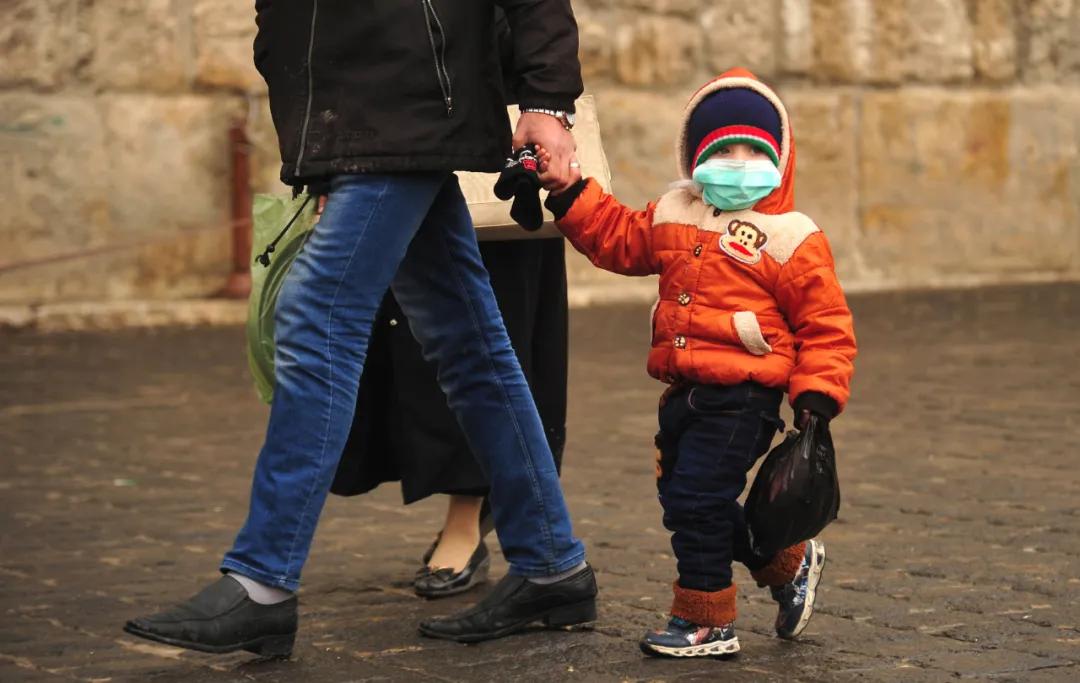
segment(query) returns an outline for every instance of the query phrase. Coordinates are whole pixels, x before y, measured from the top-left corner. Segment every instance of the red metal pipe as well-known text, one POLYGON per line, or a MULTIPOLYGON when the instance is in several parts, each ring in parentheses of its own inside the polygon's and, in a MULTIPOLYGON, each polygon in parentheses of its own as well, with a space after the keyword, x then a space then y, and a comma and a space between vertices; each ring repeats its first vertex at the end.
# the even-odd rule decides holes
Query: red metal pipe
POLYGON ((232 234, 232 259, 233 269, 223 288, 217 293, 218 297, 238 299, 248 298, 251 288, 250 266, 252 245, 252 202, 251 179, 251 146, 247 136, 245 122, 238 119, 229 128, 229 145, 231 164, 231 191, 230 195, 232 234))

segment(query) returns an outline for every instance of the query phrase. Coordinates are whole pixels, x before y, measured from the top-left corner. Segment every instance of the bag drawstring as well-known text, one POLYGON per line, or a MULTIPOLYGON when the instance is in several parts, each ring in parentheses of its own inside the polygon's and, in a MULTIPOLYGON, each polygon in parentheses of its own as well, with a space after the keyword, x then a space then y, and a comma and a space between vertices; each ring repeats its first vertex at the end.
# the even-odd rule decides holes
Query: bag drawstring
POLYGON ((304 201, 284 227, 262 253, 257 256, 255 260, 266 268, 270 263, 270 254, 275 251, 277 243, 282 239, 310 201, 313 195, 308 194, 304 201))

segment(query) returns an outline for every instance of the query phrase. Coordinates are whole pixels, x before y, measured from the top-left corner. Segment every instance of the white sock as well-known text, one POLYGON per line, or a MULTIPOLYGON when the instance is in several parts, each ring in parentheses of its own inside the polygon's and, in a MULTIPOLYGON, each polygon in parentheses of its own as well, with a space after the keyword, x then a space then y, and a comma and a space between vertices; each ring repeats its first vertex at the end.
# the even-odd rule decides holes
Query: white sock
POLYGON ((565 571, 553 575, 541 577, 529 577, 528 581, 541 585, 549 585, 570 577, 578 573, 587 567, 587 563, 583 560, 581 563, 565 571))
POLYGON ((263 605, 273 605, 284 601, 293 596, 293 593, 284 589, 266 585, 246 576, 231 571, 226 574, 235 580, 243 586, 252 601, 263 605))

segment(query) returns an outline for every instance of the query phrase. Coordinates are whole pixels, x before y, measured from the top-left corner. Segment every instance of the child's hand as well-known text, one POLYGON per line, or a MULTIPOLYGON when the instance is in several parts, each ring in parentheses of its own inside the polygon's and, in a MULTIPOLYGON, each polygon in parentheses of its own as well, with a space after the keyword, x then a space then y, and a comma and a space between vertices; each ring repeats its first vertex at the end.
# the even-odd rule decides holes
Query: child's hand
MULTIPOLYGON (((537 156, 540 163, 540 170, 539 177, 543 187, 554 195, 560 194, 565 188, 560 187, 560 184, 552 179, 549 168, 551 162, 552 156, 546 149, 538 145, 537 148, 537 156)), ((576 158, 571 160, 569 169, 570 175, 569 187, 581 180, 582 176, 578 162, 576 158)))

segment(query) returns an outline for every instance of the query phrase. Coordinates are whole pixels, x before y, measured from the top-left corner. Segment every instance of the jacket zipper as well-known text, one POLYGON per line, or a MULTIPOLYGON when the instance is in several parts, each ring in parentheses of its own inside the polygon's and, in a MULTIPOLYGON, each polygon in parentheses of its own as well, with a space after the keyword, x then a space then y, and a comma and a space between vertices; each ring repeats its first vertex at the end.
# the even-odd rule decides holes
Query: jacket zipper
POLYGON ((448 117, 453 117, 452 88, 450 78, 445 65, 445 32, 437 14, 430 0, 421 0, 425 15, 426 25, 434 60, 437 79, 442 93, 448 117), (436 32, 439 36, 436 42, 436 32), (434 28, 431 21, 434 21, 434 28))
POLYGON ((298 178, 301 174, 301 165, 304 155, 313 101, 313 79, 312 62, 316 23, 318 0, 313 0, 313 5, 306 64, 308 87, 306 107, 301 133, 299 149, 293 175, 298 178))

